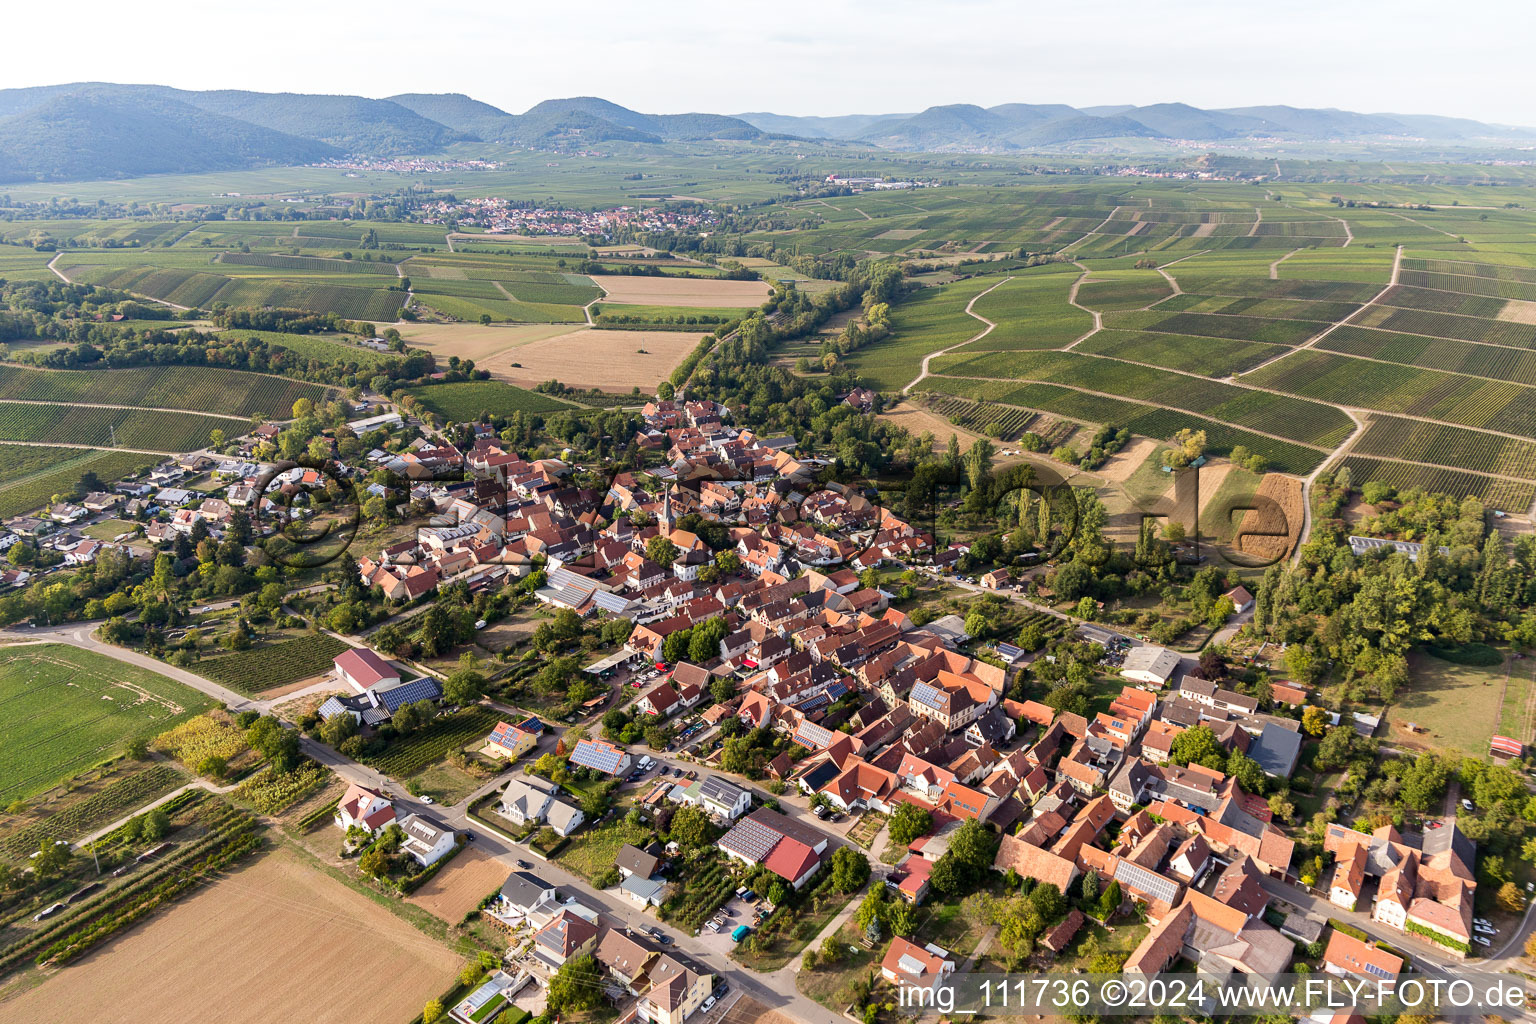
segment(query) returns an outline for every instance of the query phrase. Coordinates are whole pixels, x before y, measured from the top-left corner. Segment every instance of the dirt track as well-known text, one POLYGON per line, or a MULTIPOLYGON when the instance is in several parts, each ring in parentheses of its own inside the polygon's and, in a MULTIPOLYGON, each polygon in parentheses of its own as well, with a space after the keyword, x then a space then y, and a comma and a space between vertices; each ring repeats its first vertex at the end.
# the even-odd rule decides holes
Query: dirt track
POLYGON ((279 850, 230 875, 0 1006, 0 1018, 32 1024, 160 1024, 165 1021, 216 1021, 220 1024, 269 1024, 274 1021, 304 1021, 308 1024, 349 1024, 357 1020, 404 1021, 449 985, 462 960, 445 947, 290 852, 279 850))

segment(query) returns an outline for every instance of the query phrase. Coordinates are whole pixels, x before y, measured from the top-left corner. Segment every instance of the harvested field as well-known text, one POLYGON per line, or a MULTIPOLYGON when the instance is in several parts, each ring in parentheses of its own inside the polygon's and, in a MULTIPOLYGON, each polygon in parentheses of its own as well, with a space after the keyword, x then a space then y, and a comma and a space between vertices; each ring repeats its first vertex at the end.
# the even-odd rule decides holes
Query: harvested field
POLYGON ((1160 443, 1150 438, 1138 438, 1111 458, 1095 472, 1109 483, 1122 483, 1132 475, 1140 465, 1158 449, 1160 443))
POLYGON ((484 326, 477 324, 423 324, 400 327, 403 338, 409 346, 430 351, 444 362, 452 356, 473 360, 479 367, 487 359, 512 348, 574 332, 580 328, 569 325, 546 325, 484 326))
POLYGON ((612 275, 593 275, 592 280, 606 292, 603 303, 664 306, 727 308, 756 306, 768 297, 770 290, 766 282, 648 276, 612 275))
POLYGON ((1273 502, 1274 506, 1266 506, 1245 515, 1240 526, 1237 549, 1246 555, 1261 559, 1278 559, 1285 556, 1299 539, 1304 520, 1303 482, 1293 477, 1273 473, 1265 475, 1255 495, 1273 502))
POLYGON ((528 387, 553 379, 569 385, 623 393, 637 386, 646 392, 668 376, 697 345, 703 335, 689 331, 642 331, 579 329, 571 333, 568 329, 558 335, 526 342, 488 358, 477 360, 477 368, 488 370, 497 379, 528 387))
POLYGON ((462 959, 393 914, 289 852, 276 851, 235 872, 0 1006, 0 1016, 42 1024, 72 1024, 81 1020, 136 1024, 205 1018, 214 1004, 221 1024, 263 1024, 275 1020, 302 1020, 316 1024, 349 1024, 358 1018, 355 990, 358 963, 368 963, 368 1019, 405 1021, 447 986, 462 959))
POLYGON ((456 924, 470 911, 476 908, 486 895, 498 889, 507 879, 509 868, 480 850, 473 848, 458 855, 425 885, 410 897, 410 901, 450 924, 456 924))

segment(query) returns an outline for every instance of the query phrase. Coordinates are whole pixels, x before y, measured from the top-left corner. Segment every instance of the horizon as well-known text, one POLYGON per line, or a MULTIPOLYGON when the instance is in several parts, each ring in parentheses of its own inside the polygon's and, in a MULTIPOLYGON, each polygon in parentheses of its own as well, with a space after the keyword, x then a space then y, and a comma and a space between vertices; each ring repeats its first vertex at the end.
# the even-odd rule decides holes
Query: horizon
MULTIPOLYGON (((72 43, 71 64, 99 70, 90 79, 125 82, 145 78, 143 55, 165 45, 164 26, 185 18, 217 36, 237 33, 245 51, 263 54, 258 65, 234 68, 218 47, 198 47, 179 55, 160 83, 191 90, 226 89, 347 95, 459 92, 516 114, 550 97, 594 95, 646 113, 757 112, 819 117, 914 111, 953 104, 1062 103, 1076 107, 1175 101, 1208 110, 1279 104, 1365 113, 1415 113, 1515 126, 1536 126, 1524 40, 1536 36, 1536 11, 1526 5, 1494 4, 1501 31, 1490 36, 1484 22, 1440 24, 1441 9, 1421 0, 1392 4, 1371 0, 1341 19, 1336 5, 1304 0, 1281 22, 1210 0, 1190 0, 1176 18, 1125 0, 1110 0, 1086 16, 1078 12, 1022 10, 1001 0, 958 0, 941 16, 910 0, 891 0, 873 18, 863 8, 795 0, 763 28, 753 16, 691 0, 672 0, 664 17, 641 5, 595 0, 577 37, 559 10, 502 10, 476 0, 461 0, 445 17, 421 24, 402 0, 383 0, 372 21, 288 0, 273 0, 259 24, 183 0, 160 2, 161 17, 146 21, 138 11, 89 0, 79 14, 96 29, 72 43), (358 72, 354 59, 314 60, 316 40, 337 39, 348 57, 406 49, 452 60, 454 81, 447 83, 439 61, 405 61, 380 73, 358 72), (773 85, 765 88, 747 75, 713 75, 716 66, 760 66, 773 85), (1447 54, 1478 54, 1475 78, 1447 54), (746 46, 752 51, 742 62, 730 60, 723 48, 746 46), (1316 32, 1320 18, 1357 31, 1316 32), (687 99, 696 93, 719 98, 703 105, 687 99), (923 72, 892 77, 898 67, 923 72)), ((24 47, 0 69, 0 88, 28 88, 58 75, 56 54, 24 47)), ((42 37, 57 27, 51 14, 27 8, 12 15, 15 39, 42 37)))

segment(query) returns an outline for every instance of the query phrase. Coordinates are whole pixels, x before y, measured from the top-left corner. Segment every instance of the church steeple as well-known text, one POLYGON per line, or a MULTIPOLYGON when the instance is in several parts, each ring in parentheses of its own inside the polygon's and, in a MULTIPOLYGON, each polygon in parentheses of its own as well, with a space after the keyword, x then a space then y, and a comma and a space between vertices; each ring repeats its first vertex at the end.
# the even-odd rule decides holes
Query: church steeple
POLYGON ((671 490, 669 486, 664 494, 663 505, 660 518, 660 525, 664 534, 669 535, 676 528, 676 521, 673 513, 671 501, 671 490))

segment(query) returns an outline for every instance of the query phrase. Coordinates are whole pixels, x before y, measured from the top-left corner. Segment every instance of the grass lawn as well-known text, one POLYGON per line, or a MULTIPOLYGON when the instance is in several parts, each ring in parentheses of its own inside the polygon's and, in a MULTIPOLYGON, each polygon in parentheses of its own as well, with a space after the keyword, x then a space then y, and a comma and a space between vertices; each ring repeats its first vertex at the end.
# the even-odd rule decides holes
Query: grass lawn
POLYGON ((920 909, 919 923, 914 939, 919 945, 934 943, 949 951, 959 963, 974 951, 982 935, 989 926, 977 917, 967 916, 960 900, 947 902, 933 902, 920 909))
POLYGON ((1532 694, 1536 689, 1536 659, 1527 659, 1520 661, 1511 662, 1507 685, 1501 711, 1498 733, 1507 736, 1525 743, 1530 742, 1536 731, 1533 727, 1536 710, 1531 707, 1532 694))
POLYGON ((1097 956, 1104 953, 1127 955, 1136 948, 1149 932, 1149 926, 1130 917, 1110 926, 1114 931, 1088 921, 1057 960, 1057 969, 1063 972, 1069 972, 1076 969, 1087 971, 1092 960, 1097 956))
POLYGON ((884 944, 869 950, 864 948, 861 937, 850 921, 836 934, 843 947, 843 958, 835 965, 820 965, 813 971, 799 971, 796 975, 796 985, 801 993, 835 1012, 839 1012, 848 1005, 849 1000, 847 990, 850 984, 863 978, 872 970, 878 973, 880 961, 884 952, 884 944), (856 952, 849 952, 849 946, 856 948, 856 952))
POLYGON ((138 524, 130 521, 118 519, 109 519, 86 527, 81 532, 87 537, 102 541, 110 541, 122 534, 132 532, 137 528, 138 524))
POLYGON ((1389 717, 1387 739, 1392 745, 1410 749, 1435 749, 1476 757, 1485 756, 1495 725, 1501 721, 1501 700, 1507 675, 1514 686, 1509 658, 1502 665, 1487 667, 1455 664, 1435 657, 1421 650, 1410 656, 1411 682, 1397 694, 1389 717), (1422 731, 1409 734, 1405 723, 1415 722, 1422 731))
POLYGON ((419 794, 432 797, 440 805, 453 805, 464 799, 485 780, 478 779, 446 761, 428 768, 412 778, 410 782, 419 794))
POLYGON ((0 650, 0 704, 5 710, 0 719, 0 805, 46 790, 59 781, 120 752, 132 738, 149 738, 215 705, 211 699, 160 674, 68 646, 51 644, 0 650))
POLYGON ((565 848, 553 858, 563 866, 591 880, 602 874, 615 864, 620 848, 627 843, 640 846, 654 838, 653 830, 643 825, 631 825, 622 817, 617 815, 610 821, 577 834, 565 848))

